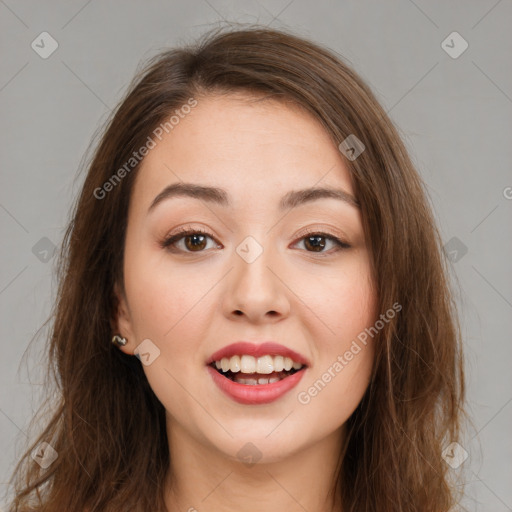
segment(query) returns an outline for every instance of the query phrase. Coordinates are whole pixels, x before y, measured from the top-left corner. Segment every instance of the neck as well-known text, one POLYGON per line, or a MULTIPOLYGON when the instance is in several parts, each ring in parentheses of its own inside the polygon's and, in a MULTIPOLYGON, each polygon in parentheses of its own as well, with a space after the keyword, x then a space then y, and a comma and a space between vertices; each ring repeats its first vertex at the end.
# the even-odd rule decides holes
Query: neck
POLYGON ((240 512, 263 510, 270 512, 286 511, 293 512, 339 512, 341 508, 339 495, 332 490, 337 488, 334 483, 343 442, 343 434, 340 429, 313 444, 276 461, 257 463, 250 465, 228 456, 210 445, 204 444, 191 436, 168 418, 168 435, 171 464, 166 495, 166 504, 169 512, 215 512, 233 510, 240 512))

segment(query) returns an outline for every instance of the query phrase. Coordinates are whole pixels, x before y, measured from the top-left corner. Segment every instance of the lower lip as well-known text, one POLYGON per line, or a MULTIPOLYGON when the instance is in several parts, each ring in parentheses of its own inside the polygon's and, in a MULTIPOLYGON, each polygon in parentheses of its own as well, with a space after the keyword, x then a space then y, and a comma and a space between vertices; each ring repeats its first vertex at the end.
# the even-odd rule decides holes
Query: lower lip
POLYGON ((302 369, 287 377, 279 381, 269 384, 248 385, 237 383, 223 376, 216 370, 210 366, 206 366, 215 384, 228 396, 237 402, 244 404, 263 404, 270 403, 278 399, 298 384, 306 370, 302 369))

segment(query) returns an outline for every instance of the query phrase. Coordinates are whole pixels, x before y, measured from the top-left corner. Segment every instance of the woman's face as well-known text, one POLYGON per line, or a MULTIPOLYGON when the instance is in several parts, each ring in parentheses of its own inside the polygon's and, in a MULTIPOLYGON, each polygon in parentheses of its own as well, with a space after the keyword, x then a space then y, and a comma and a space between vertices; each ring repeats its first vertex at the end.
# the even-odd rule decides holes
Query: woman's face
POLYGON ((275 461, 329 439, 341 439, 341 428, 362 398, 369 382, 374 352, 371 336, 364 345, 356 337, 376 320, 369 261, 359 209, 348 201, 320 195, 297 194, 302 189, 327 188, 354 195, 350 175, 337 148, 317 120, 302 112, 271 100, 250 103, 251 96, 198 97, 198 105, 152 148, 143 161, 134 186, 129 211, 124 261, 126 299, 120 295, 118 330, 129 342, 122 350, 130 355, 138 351, 149 383, 166 410, 169 433, 228 458, 275 461), (224 376, 209 364, 215 353, 241 340, 253 344, 253 349, 239 346, 225 353, 224 367, 235 371, 224 376), (167 186, 193 184, 204 188, 201 197, 171 193, 167 186), (294 363, 308 363, 293 375, 280 371, 290 350, 294 363), (272 383, 251 385, 259 378, 270 378, 272 383), (268 341, 281 346, 265 346, 258 352, 259 345, 268 341), (336 244, 336 237, 351 247, 344 248, 336 244), (189 236, 180 235, 180 230, 191 230, 189 236), (214 193, 206 191, 209 186, 221 190, 214 193), (178 234, 172 245, 164 242, 178 234))

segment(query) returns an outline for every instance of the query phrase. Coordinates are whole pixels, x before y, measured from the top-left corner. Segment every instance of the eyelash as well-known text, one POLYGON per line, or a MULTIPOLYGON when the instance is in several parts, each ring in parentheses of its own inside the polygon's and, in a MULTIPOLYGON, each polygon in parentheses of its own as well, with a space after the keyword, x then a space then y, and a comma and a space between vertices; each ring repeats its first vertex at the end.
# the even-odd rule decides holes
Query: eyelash
MULTIPOLYGON (((177 242, 186 237, 193 234, 198 234, 207 236, 215 241, 215 239, 212 234, 206 231, 199 229, 182 228, 179 232, 163 240, 160 244, 163 249, 166 249, 172 252, 183 252, 186 254, 194 254, 194 251, 183 251, 172 246, 177 242)), ((326 257, 345 249, 348 249, 352 246, 335 236, 328 233, 315 231, 307 231, 301 234, 301 238, 297 241, 301 241, 309 237, 316 236, 320 236, 334 242, 337 246, 335 250, 330 252, 323 252, 305 251, 320 257, 326 257)), ((206 251, 197 251, 198 254, 206 251)))

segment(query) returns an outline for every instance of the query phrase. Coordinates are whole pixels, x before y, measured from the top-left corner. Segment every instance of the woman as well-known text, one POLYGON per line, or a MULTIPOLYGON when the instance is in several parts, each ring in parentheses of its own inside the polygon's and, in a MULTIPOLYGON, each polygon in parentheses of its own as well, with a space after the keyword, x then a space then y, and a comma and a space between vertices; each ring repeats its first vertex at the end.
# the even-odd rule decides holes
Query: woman
POLYGON ((135 80, 109 122, 91 162, 64 241, 61 256, 61 279, 48 355, 57 377, 59 401, 47 426, 16 468, 17 490, 11 511, 45 510, 132 511, 306 510, 310 511, 447 511, 456 501, 448 466, 440 455, 447 444, 458 440, 464 395, 464 381, 459 329, 438 234, 421 182, 394 127, 366 84, 333 53, 290 33, 259 27, 210 33, 194 47, 172 49, 155 56, 135 80))

